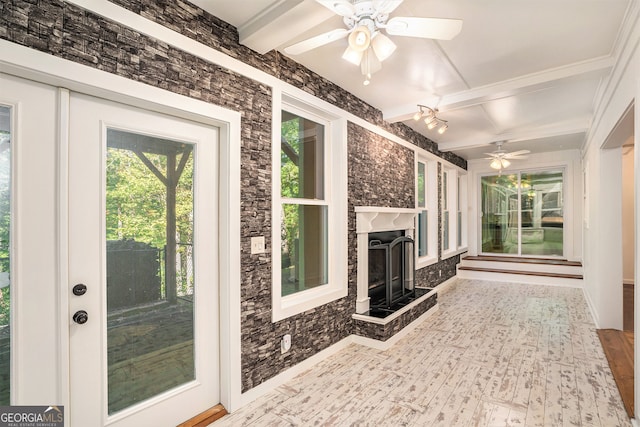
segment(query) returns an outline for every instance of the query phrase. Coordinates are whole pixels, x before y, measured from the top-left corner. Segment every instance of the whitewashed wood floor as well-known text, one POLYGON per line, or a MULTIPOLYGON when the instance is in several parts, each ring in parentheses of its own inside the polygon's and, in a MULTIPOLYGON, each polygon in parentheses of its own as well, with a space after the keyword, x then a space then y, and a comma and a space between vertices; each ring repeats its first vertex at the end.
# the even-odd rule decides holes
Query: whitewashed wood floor
POLYGON ((630 426, 581 290, 546 286, 461 280, 439 296, 440 309, 389 350, 384 352, 353 344, 267 395, 214 423, 213 427, 234 426, 559 426, 630 426))

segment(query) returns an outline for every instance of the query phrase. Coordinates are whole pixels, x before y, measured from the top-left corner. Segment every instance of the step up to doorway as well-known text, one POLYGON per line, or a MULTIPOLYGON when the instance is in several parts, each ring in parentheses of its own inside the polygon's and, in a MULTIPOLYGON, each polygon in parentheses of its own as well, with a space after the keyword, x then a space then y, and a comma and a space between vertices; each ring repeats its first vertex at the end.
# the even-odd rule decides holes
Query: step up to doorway
POLYGON ((534 284, 541 284, 567 286, 581 286, 583 278, 582 271, 582 266, 580 262, 558 259, 492 256, 468 256, 463 258, 458 266, 458 278, 503 281, 510 281, 534 284))

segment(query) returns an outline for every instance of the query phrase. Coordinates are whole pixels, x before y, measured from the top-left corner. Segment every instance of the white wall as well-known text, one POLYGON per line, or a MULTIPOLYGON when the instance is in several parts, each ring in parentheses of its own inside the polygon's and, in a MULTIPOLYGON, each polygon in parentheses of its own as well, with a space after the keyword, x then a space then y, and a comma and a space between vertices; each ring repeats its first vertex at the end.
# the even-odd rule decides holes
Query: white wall
POLYGON ((584 241, 583 258, 585 282, 584 286, 585 294, 598 328, 611 328, 622 329, 622 247, 621 243, 622 193, 621 185, 622 175, 622 146, 625 140, 619 137, 611 138, 619 123, 639 93, 640 53, 638 46, 640 39, 640 27, 637 23, 640 16, 640 5, 635 1, 631 6, 629 20, 621 31, 621 38, 627 42, 621 44, 611 79, 604 83, 602 97, 597 104, 595 117, 583 150, 583 166, 588 170, 587 183, 588 197, 585 215, 588 220, 584 225, 584 241))
POLYGON ((634 201, 634 149, 633 145, 627 146, 627 144, 633 144, 633 140, 631 137, 625 144, 623 149, 622 166, 622 245, 623 267, 623 282, 630 284, 634 283, 635 262, 635 252, 634 248, 635 238, 635 229, 634 220, 635 216, 634 201))
MULTIPOLYGON (((565 221, 564 227, 565 240, 564 249, 566 258, 570 260, 582 260, 582 174, 580 154, 579 150, 568 150, 530 155, 526 160, 513 160, 511 166, 502 173, 507 174, 511 171, 537 169, 554 169, 563 168, 565 172, 565 189, 564 197, 566 202, 564 207, 565 221)), ((469 177, 468 182, 468 192, 470 196, 468 202, 469 215, 468 220, 468 249, 469 255, 477 255, 481 249, 481 220, 480 199, 481 195, 480 186, 481 176, 488 174, 495 175, 496 171, 489 167, 488 160, 470 160, 468 164, 469 177)))

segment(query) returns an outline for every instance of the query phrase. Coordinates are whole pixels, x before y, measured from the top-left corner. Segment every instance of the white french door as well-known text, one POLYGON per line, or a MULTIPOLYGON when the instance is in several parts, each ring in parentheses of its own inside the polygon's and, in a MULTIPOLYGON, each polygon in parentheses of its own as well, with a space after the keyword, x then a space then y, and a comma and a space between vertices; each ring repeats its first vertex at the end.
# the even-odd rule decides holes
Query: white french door
POLYGON ((70 99, 69 162, 69 194, 70 362, 70 417, 72 426, 122 426, 175 425, 219 403, 218 250, 218 129, 208 126, 79 94, 72 93, 70 99))

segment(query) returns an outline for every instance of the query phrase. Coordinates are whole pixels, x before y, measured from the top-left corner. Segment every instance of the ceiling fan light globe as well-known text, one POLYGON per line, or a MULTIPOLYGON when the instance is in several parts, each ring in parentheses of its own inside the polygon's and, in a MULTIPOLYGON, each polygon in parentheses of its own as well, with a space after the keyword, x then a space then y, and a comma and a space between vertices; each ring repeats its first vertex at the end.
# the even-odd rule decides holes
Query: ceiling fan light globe
POLYGON ((362 60, 364 51, 358 51, 351 48, 351 46, 348 46, 344 52, 342 56, 342 58, 346 60, 354 65, 359 66, 362 60))
POLYGON ((493 159, 490 164, 490 167, 494 169, 499 170, 502 168, 502 165, 499 159, 493 159))
POLYGON ((380 61, 383 61, 391 56, 396 49, 396 45, 386 36, 380 32, 376 32, 371 40, 371 44, 376 56, 377 56, 380 61))
POLYGON ((508 161, 509 160, 503 158, 502 160, 501 158, 501 164, 503 168, 506 168, 512 164, 508 161))
POLYGON ((360 26, 355 28, 348 38, 349 46, 353 49, 357 51, 365 51, 369 46, 371 42, 371 35, 369 29, 365 26, 360 26))

